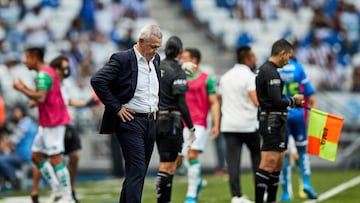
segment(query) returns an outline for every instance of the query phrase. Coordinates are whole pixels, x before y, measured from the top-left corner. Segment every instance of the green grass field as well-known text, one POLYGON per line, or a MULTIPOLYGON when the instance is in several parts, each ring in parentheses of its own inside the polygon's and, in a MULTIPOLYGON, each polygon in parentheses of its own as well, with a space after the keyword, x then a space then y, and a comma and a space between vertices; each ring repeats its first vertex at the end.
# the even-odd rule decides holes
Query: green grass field
MULTIPOLYGON (((121 179, 109 179, 109 180, 79 183, 76 188, 79 197, 82 203, 117 203, 122 181, 121 179)), ((207 180, 207 185, 201 192, 198 203, 230 203, 230 195, 227 175, 221 177, 210 175, 204 175, 203 178, 207 180)), ((327 191, 343 183, 360 176, 360 171, 356 170, 346 171, 328 171, 314 170, 312 177, 312 183, 318 194, 322 194, 327 191)), ((328 203, 351 203, 360 201, 360 184, 347 189, 328 199, 321 201, 328 203)), ((172 203, 182 203, 184 200, 187 184, 185 176, 175 176, 172 197, 172 203)), ((1 194, 0 199, 0 203, 8 203, 12 202, 17 203, 30 203, 29 197, 27 196, 29 192, 19 192, 15 193, 11 193, 1 194)), ((155 184, 155 178, 150 177, 146 179, 143 196, 143 203, 156 203, 155 184)), ((253 176, 249 173, 242 174, 242 185, 243 193, 253 200, 254 193, 253 176)), ((293 177, 294 193, 294 198, 292 202, 296 203, 305 201, 307 199, 300 199, 298 195, 298 183, 297 181, 299 177, 296 172, 293 177)), ((47 188, 42 191, 41 197, 42 203, 46 199, 49 192, 47 188)), ((282 190, 279 187, 278 194, 279 196, 282 190)))

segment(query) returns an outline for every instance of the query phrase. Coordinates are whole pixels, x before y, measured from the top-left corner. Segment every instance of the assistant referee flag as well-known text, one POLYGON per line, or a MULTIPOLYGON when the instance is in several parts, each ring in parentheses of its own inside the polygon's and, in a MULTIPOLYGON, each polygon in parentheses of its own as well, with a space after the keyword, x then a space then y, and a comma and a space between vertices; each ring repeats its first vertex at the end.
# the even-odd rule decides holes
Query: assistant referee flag
POLYGON ((308 147, 307 151, 308 153, 322 158, 331 161, 335 161, 339 138, 341 133, 342 125, 343 127, 344 118, 335 115, 320 111, 316 109, 311 108, 310 111, 309 121, 308 128, 308 147))

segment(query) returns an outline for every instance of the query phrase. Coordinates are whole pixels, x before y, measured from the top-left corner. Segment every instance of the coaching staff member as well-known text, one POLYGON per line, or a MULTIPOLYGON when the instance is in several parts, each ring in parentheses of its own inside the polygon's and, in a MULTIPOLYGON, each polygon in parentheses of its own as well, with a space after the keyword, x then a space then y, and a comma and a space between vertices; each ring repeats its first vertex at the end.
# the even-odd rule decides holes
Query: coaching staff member
POLYGON ((156 131, 155 120, 156 111, 158 110, 159 93, 160 63, 160 58, 157 52, 162 43, 162 34, 160 28, 156 25, 150 25, 142 28, 139 34, 137 42, 131 49, 113 54, 108 62, 91 79, 91 85, 99 98, 105 107, 100 133, 105 134, 115 133, 116 136, 121 146, 125 162, 125 179, 123 184, 119 202, 124 203, 141 203, 144 181, 153 149, 154 145, 156 131))
POLYGON ((183 139, 183 127, 182 120, 185 121, 191 132, 195 131, 185 99, 185 94, 188 87, 185 73, 180 66, 178 62, 181 56, 183 49, 182 41, 176 36, 171 36, 166 43, 165 52, 166 58, 161 62, 160 66, 161 70, 159 111, 157 121, 157 132, 156 143, 158 148, 160 159, 160 163, 157 176, 156 186, 158 203, 167 203, 171 202, 171 196, 173 176, 176 170, 176 158, 182 149, 183 139))
POLYGON ((263 138, 263 144, 261 150, 261 158, 259 168, 256 172, 256 186, 255 199, 256 203, 262 203, 263 201, 265 190, 267 190, 268 195, 267 202, 276 202, 276 196, 279 180, 279 175, 282 168, 284 153, 287 147, 287 107, 294 107, 301 104, 303 100, 303 95, 298 94, 288 99, 285 99, 282 94, 283 90, 283 83, 277 70, 287 64, 293 53, 293 47, 289 42, 283 39, 280 39, 273 44, 271 51, 271 55, 268 60, 260 68, 256 80, 256 91, 260 106, 259 125, 260 123, 260 133, 263 138))

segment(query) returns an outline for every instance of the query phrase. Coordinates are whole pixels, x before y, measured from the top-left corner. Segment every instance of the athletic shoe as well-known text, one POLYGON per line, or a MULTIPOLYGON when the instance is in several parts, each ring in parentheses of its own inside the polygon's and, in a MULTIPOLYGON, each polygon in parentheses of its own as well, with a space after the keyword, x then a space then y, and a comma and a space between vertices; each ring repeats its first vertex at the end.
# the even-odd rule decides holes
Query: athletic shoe
POLYGON ((291 197, 289 193, 286 192, 282 194, 279 200, 279 201, 284 202, 286 202, 291 201, 291 197))
POLYGON ((57 203, 62 199, 62 195, 58 193, 51 193, 51 194, 48 200, 47 199, 47 203, 57 203))
POLYGON ((186 197, 185 202, 183 203, 196 203, 197 198, 195 197, 186 197))
POLYGON ((39 203, 39 196, 37 195, 31 195, 31 197, 32 203, 39 203))
POLYGON ((309 185, 304 184, 303 186, 303 190, 307 195, 309 199, 317 199, 318 197, 314 189, 309 185))
POLYGON ((300 198, 304 199, 308 198, 308 195, 304 192, 303 187, 302 181, 300 179, 299 185, 299 189, 298 194, 300 198))
POLYGON ((237 197, 236 196, 232 198, 231 203, 254 203, 254 202, 250 200, 245 196, 237 197))
POLYGON ((197 187, 196 196, 196 200, 198 198, 199 194, 203 187, 205 187, 207 185, 207 181, 203 179, 201 179, 197 187))

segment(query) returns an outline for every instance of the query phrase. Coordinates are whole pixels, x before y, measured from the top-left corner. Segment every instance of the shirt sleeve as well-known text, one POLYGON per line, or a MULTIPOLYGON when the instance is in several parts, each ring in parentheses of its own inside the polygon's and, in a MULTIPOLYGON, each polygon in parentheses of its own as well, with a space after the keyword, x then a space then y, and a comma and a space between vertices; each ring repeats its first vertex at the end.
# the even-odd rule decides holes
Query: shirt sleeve
POLYGON ((214 77, 210 76, 208 76, 206 87, 207 87, 207 93, 210 94, 216 94, 216 81, 214 77))
POLYGON ((290 104, 289 100, 285 99, 282 95, 281 84, 281 80, 279 75, 280 74, 275 71, 276 72, 268 72, 268 74, 266 77, 267 88, 268 94, 272 101, 273 105, 277 107, 278 108, 285 108, 290 105, 290 104))
POLYGON ((172 94, 175 95, 181 94, 185 94, 188 88, 186 77, 185 73, 183 72, 179 72, 173 81, 172 86, 172 94))
POLYGON ((315 91, 305 72, 302 66, 300 70, 301 72, 300 71, 301 79, 301 85, 304 87, 303 92, 303 93, 305 97, 309 97, 311 95, 315 93, 315 91))
POLYGON ((53 83, 51 76, 45 72, 41 71, 37 73, 36 80, 36 84, 37 90, 50 90, 52 86, 52 81, 53 83))
POLYGON ((247 89, 248 93, 250 91, 255 91, 256 89, 255 79, 255 75, 251 74, 249 74, 249 77, 247 83, 247 89))

